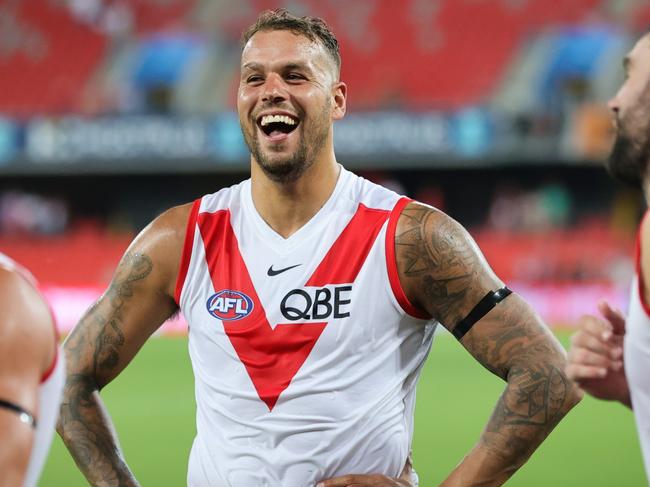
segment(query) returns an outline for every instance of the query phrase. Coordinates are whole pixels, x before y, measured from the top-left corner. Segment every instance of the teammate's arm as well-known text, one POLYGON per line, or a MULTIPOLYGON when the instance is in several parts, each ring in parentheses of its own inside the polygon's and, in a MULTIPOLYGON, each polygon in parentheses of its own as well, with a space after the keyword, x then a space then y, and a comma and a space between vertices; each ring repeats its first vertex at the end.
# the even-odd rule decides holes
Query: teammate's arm
MULTIPOLYGON (((517 294, 511 294, 480 318, 459 341, 487 369, 508 382, 478 443, 444 482, 444 486, 501 485, 521 466, 561 419, 580 400, 580 390, 565 376, 566 356, 564 350, 533 310, 517 294)), ((409 203, 399 218, 395 242, 399 276, 406 295, 413 304, 423 309, 451 331, 463 320, 488 293, 504 288, 504 283, 495 276, 473 240, 461 225, 440 211, 417 203, 409 203)))
POLYGON ((22 277, 13 272, 0 268, 0 353, 0 432, 2 432, 2 443, 0 447, 0 485, 4 487, 22 486, 26 474, 34 439, 35 423, 38 419, 38 393, 41 378, 55 358, 55 342, 54 329, 48 307, 35 289, 22 277))
POLYGON ((189 210, 187 205, 169 210, 151 223, 131 244, 118 266, 109 288, 85 314, 65 342, 64 347, 67 364, 67 377, 57 429, 80 469, 93 486, 129 486, 138 485, 124 458, 108 414, 98 392, 118 375, 129 363, 150 335, 178 309, 173 298, 189 210))

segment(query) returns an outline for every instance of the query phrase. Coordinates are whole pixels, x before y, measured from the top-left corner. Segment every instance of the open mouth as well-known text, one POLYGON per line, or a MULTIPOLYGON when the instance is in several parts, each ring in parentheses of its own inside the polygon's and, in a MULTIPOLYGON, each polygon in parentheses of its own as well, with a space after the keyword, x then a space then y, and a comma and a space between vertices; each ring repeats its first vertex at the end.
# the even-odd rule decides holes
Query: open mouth
POLYGON ((282 114, 283 115, 276 114, 274 115, 264 115, 257 121, 260 128, 268 137, 273 138, 279 137, 283 135, 287 135, 293 132, 299 126, 299 120, 288 115, 282 114))

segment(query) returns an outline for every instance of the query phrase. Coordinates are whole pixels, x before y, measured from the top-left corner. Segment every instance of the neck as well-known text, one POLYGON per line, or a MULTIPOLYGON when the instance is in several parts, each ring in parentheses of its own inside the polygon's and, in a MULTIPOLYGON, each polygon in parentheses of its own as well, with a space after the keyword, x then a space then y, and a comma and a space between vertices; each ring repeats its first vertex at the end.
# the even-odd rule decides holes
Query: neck
POLYGON ((331 156, 315 162, 297 180, 289 182, 279 182, 271 180, 263 171, 254 159, 251 163, 251 177, 253 202, 257 211, 270 227, 284 238, 288 238, 310 220, 320 209, 330 197, 335 188, 340 170, 332 151, 331 156))

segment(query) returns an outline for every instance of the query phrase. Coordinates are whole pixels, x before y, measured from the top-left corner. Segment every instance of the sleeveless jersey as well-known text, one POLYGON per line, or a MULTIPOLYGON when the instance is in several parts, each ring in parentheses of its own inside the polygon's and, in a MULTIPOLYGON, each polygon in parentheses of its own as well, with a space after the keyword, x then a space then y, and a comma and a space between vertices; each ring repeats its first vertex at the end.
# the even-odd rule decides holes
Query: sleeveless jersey
MULTIPOLYGON (((41 379, 38 395, 38 410, 35 415, 37 423, 29 462, 23 487, 36 487, 39 476, 47 458, 51 442, 54 434, 55 426, 59 411, 59 407, 65 379, 65 370, 63 354, 57 343, 53 343, 56 353, 52 364, 41 379)), ((36 281, 28 271, 0 252, 0 267, 16 272, 29 282, 34 288, 38 288, 36 281)))
POLYGON ((640 230, 637 239, 636 275, 633 281, 628 316, 626 322, 626 332, 624 342, 624 358, 626 374, 645 466, 646 473, 650 480, 650 305, 644 301, 643 285, 648 285, 643 282, 640 264, 641 260, 641 233, 640 230))
POLYGON ((395 261, 394 238, 398 215, 409 200, 342 169, 335 188, 327 202, 310 221, 287 239, 274 232, 258 214, 252 201, 250 180, 197 200, 190 215, 175 297, 189 325, 189 351, 195 377, 197 435, 189 455, 188 486, 313 487, 317 481, 341 475, 378 473, 398 477, 409 453, 412 438, 416 383, 431 344, 435 324, 409 303, 400 286, 395 261))

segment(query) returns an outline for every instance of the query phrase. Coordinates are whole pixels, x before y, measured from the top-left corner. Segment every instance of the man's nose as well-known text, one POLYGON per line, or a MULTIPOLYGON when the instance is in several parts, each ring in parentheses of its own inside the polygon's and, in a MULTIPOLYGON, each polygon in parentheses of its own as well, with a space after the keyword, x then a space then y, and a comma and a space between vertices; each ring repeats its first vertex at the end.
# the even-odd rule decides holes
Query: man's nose
POLYGON ((287 99, 286 90, 285 90, 283 81, 280 76, 274 74, 270 74, 267 78, 265 82, 264 89, 262 96, 262 101, 267 102, 273 103, 277 103, 283 101, 287 99))

